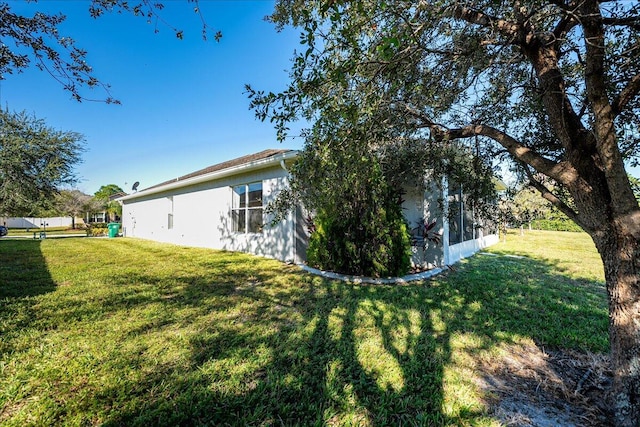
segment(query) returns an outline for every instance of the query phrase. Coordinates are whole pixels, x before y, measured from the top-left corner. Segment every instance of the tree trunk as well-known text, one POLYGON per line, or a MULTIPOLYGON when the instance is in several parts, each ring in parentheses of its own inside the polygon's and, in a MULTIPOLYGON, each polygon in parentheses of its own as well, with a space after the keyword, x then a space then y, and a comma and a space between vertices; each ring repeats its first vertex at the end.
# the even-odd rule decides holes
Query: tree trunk
POLYGON ((626 231, 624 224, 617 224, 606 235, 592 236, 603 261, 609 302, 609 328, 612 364, 614 371, 614 381, 611 395, 616 427, 640 427, 640 240, 626 231))

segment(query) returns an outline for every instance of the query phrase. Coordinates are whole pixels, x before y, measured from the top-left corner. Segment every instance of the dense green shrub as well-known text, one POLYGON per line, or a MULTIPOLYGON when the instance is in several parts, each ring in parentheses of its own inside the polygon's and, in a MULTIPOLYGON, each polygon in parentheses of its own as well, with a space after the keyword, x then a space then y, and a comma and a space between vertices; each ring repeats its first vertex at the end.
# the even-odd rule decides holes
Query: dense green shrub
POLYGON ((349 215, 329 215, 325 213, 318 214, 314 219, 314 231, 311 235, 307 252, 308 264, 321 269, 350 274, 362 275, 374 277, 399 276, 406 274, 410 266, 410 238, 407 225, 403 218, 399 206, 380 207, 377 211, 378 217, 367 220, 360 220, 349 215))
POLYGON ((552 231, 560 231, 581 232, 583 231, 579 226, 572 221, 568 219, 557 219, 553 220, 545 219, 541 219, 539 220, 535 220, 531 222, 532 228, 537 230, 552 231))
POLYGON ((353 160, 362 164, 358 173, 349 175, 341 189, 341 193, 331 197, 325 197, 324 202, 316 211, 307 252, 307 262, 312 266, 322 269, 343 273, 375 277, 400 276, 408 272, 410 265, 410 239, 409 228, 403 216, 398 194, 387 183, 376 159, 363 157, 353 160))

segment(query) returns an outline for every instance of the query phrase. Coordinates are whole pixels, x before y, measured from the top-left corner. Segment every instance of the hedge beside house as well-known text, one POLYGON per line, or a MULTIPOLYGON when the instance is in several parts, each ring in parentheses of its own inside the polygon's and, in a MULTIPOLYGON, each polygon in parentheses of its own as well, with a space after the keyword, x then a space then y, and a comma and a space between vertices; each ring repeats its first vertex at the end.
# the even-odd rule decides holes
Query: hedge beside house
POLYGON ((579 232, 584 231, 577 225, 573 221, 567 220, 549 220, 541 219, 532 221, 531 225, 533 229, 547 231, 560 231, 579 232))

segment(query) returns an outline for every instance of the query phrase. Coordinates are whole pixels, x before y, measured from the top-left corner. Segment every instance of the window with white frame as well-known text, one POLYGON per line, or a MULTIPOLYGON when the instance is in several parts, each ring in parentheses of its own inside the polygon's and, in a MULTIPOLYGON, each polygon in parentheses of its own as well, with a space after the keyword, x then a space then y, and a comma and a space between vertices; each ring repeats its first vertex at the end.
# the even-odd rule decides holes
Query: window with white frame
POLYGON ((263 229, 263 199, 262 182, 256 182, 233 187, 232 198, 232 213, 233 231, 243 233, 261 233, 263 229))
POLYGON ((169 229, 173 229, 174 211, 174 201, 173 196, 169 196, 168 198, 167 196, 168 202, 168 207, 167 224, 167 228, 169 229))

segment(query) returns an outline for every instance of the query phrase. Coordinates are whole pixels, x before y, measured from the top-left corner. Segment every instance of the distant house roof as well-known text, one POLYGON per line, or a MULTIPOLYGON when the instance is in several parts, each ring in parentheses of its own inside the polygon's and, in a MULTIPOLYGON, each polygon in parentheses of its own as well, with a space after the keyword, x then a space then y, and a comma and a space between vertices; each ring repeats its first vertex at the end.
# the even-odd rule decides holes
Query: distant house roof
POLYGON ((128 194, 125 192, 118 192, 108 196, 108 200, 111 201, 113 201, 122 197, 126 196, 128 194))
POLYGON ((204 168, 193 172, 152 186, 135 193, 121 197, 119 200, 128 200, 176 188, 182 187, 217 178, 255 169, 263 168, 272 164, 277 164, 282 161, 295 158, 298 152, 296 150, 282 149, 268 149, 263 151, 233 159, 204 168))

